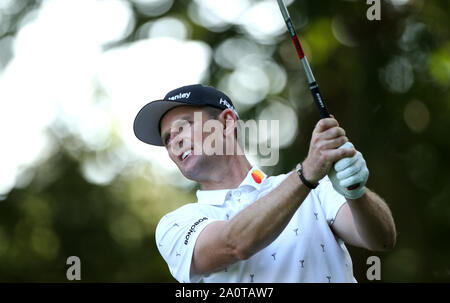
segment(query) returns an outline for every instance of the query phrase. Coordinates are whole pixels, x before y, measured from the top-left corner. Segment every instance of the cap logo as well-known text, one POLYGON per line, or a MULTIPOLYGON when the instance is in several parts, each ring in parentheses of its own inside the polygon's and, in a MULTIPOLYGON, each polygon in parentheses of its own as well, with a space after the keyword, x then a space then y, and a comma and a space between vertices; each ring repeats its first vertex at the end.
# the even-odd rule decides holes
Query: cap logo
POLYGON ((220 99, 219 103, 222 105, 225 105, 226 107, 231 109, 232 107, 229 103, 229 102, 221 98, 220 99))
POLYGON ((169 97, 168 100, 172 100, 173 101, 180 99, 185 99, 183 98, 188 99, 190 96, 191 92, 186 92, 184 93, 180 93, 176 95, 169 97))
POLYGON ((234 112, 237 117, 239 117, 236 110, 235 109, 228 101, 222 98, 220 98, 219 102, 220 104, 225 106, 229 109, 230 109, 234 112))

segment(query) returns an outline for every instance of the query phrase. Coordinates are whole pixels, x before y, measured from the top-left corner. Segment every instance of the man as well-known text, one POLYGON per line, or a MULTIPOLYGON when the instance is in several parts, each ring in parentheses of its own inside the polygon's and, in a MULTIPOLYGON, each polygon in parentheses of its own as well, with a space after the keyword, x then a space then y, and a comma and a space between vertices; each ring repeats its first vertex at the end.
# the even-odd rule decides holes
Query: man
POLYGON ((200 85, 192 85, 176 89, 168 93, 163 100, 153 101, 142 108, 135 119, 134 130, 137 137, 145 143, 166 147, 169 155, 185 177, 200 183, 202 190, 197 190, 198 203, 189 203, 166 215, 159 222, 156 232, 157 247, 168 265, 172 275, 180 282, 355 282, 352 270, 352 261, 344 243, 372 250, 382 251, 392 249, 396 240, 395 224, 388 207, 380 197, 365 186, 368 176, 368 170, 361 153, 356 151, 345 136, 345 132, 334 118, 321 119, 313 130, 307 157, 292 171, 287 174, 269 177, 256 167, 252 167, 238 143, 235 129, 238 123, 238 114, 231 101, 225 94, 213 88, 200 85), (215 122, 215 129, 201 126, 211 121, 215 122), (215 144, 209 144, 214 134, 215 144), (353 190, 346 189, 353 185, 358 185, 353 190))

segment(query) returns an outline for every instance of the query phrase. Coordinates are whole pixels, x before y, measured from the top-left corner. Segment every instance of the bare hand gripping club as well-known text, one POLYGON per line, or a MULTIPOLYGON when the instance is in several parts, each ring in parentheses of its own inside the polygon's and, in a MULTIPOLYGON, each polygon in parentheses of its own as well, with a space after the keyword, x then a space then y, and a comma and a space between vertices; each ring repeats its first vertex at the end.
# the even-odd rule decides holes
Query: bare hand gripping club
MULTIPOLYGON (((310 90, 316 105, 318 109, 320 114, 320 118, 329 118, 330 116, 321 94, 317 83, 315 79, 308 61, 304 53, 299 40, 291 19, 288 12, 283 0, 277 0, 279 6, 287 27, 289 33, 294 44, 301 62, 308 81, 310 90)), ((358 183, 347 188, 349 190, 356 189, 359 185, 358 183)))

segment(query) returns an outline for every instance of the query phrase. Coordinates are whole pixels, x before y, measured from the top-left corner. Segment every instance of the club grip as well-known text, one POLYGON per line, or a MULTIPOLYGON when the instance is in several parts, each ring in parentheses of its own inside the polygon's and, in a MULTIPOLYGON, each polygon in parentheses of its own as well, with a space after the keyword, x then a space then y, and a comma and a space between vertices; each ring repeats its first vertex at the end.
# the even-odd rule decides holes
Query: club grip
POLYGON ((318 86, 316 82, 315 81, 311 83, 310 82, 309 87, 312 95, 320 114, 320 118, 329 118, 330 116, 326 106, 324 102, 318 86))

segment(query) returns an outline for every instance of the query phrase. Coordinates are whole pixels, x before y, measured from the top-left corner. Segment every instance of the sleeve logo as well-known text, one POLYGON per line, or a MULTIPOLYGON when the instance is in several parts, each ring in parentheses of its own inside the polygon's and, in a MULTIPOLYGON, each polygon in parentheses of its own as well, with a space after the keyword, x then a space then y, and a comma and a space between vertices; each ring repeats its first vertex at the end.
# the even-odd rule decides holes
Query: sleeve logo
POLYGON ((190 228, 186 234, 184 244, 187 245, 189 241, 191 234, 195 232, 196 227, 202 222, 209 219, 207 217, 203 217, 194 223, 190 228))

